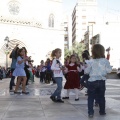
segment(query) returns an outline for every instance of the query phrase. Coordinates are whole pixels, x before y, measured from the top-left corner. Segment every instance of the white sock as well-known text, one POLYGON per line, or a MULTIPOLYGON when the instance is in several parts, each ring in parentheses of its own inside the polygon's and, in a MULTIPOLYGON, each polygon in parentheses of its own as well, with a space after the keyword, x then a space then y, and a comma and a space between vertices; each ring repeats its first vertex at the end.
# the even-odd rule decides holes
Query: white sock
POLYGON ((74 90, 75 90, 75 95, 76 93, 75 98, 76 99, 80 98, 79 97, 78 93, 79 95, 79 91, 76 87, 74 90))
POLYGON ((69 97, 70 89, 67 89, 67 97, 69 97))

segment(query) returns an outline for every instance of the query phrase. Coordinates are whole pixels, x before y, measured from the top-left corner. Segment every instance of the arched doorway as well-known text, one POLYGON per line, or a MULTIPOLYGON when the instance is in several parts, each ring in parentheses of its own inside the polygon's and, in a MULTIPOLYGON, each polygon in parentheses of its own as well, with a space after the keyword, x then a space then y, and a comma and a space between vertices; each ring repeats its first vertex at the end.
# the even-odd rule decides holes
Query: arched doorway
POLYGON ((6 45, 6 43, 1 47, 0 52, 0 66, 8 68, 6 67, 10 67, 11 63, 11 59, 9 57, 10 54, 16 45, 17 44, 19 44, 18 48, 19 46, 19 48, 24 47, 26 47, 27 49, 27 47, 22 41, 15 39, 11 40, 10 39, 6 45))

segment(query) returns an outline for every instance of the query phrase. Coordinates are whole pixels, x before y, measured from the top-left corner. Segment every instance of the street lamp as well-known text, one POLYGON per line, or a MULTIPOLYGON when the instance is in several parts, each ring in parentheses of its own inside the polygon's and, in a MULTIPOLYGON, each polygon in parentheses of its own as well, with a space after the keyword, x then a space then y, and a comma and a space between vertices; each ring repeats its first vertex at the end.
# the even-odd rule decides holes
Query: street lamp
POLYGON ((8 55, 10 51, 9 44, 10 40, 9 42, 9 37, 7 35, 4 40, 6 43, 6 47, 5 45, 6 49, 5 47, 6 60, 6 70, 8 67, 8 55))

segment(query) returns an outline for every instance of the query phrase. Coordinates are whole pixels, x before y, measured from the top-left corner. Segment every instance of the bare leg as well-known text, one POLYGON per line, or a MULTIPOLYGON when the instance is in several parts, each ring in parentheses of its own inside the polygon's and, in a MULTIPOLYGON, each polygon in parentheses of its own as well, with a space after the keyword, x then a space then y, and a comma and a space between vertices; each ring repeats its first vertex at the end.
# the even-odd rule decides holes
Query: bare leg
POLYGON ((18 77, 17 82, 15 89, 15 92, 17 92, 21 81, 21 77, 18 77))
POLYGON ((25 88, 26 86, 26 82, 27 78, 25 77, 23 77, 22 87, 22 91, 25 92, 26 92, 25 88))

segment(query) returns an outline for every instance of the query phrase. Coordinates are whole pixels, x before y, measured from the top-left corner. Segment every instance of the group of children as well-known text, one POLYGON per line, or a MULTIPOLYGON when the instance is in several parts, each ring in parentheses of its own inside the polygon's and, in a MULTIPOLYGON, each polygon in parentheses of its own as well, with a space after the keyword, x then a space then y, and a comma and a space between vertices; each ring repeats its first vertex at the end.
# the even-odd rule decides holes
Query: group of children
POLYGON ((51 67, 52 61, 48 58, 45 63, 42 59, 41 62, 41 63, 39 67, 39 68, 40 82, 49 84, 52 80, 54 84, 55 82, 53 76, 53 70, 52 72, 51 67))
MULTIPOLYGON (((96 98, 99 105, 100 110, 99 111, 100 115, 104 115, 106 114, 105 109, 105 92, 106 88, 105 84, 106 78, 107 73, 109 73, 112 71, 112 67, 111 67, 109 62, 105 57, 105 50, 103 46, 99 44, 97 44, 93 46, 92 51, 92 58, 88 57, 88 53, 84 52, 84 54, 82 55, 84 59, 84 63, 82 65, 77 63, 80 63, 80 61, 77 61, 76 55, 71 55, 70 60, 67 64, 66 66, 62 66, 61 62, 60 61, 61 53, 61 49, 57 49, 53 50, 52 55, 55 59, 53 60, 51 68, 53 71, 54 75, 54 79, 57 85, 57 89, 55 91, 50 97, 50 99, 54 102, 58 102, 63 103, 65 102, 61 99, 69 99, 69 95, 70 89, 74 89, 75 91, 76 96, 75 97, 75 101, 78 101, 79 99, 79 94, 78 96, 79 90, 83 87, 79 84, 86 82, 85 81, 87 82, 86 86, 88 90, 87 89, 88 97, 88 113, 89 117, 93 117, 94 116, 93 103, 96 98), (61 98, 62 85, 63 77, 63 73, 64 73, 66 78, 66 82, 64 88, 65 89, 67 89, 67 94, 65 97, 61 98), (81 73, 83 76, 82 81, 80 81, 80 77, 81 73)), ((84 85, 83 83, 82 85, 84 85)))
MULTIPOLYGON (((105 92, 106 88, 105 83, 106 79, 106 75, 112 71, 112 67, 111 67, 109 62, 105 57, 105 50, 103 46, 99 44, 97 44, 93 46, 92 51, 92 58, 89 57, 89 53, 85 50, 82 55, 83 59, 83 63, 80 62, 76 55, 71 55, 66 62, 65 66, 64 67, 60 61, 61 54, 61 49, 58 48, 52 51, 52 55, 50 55, 54 58, 51 64, 49 60, 48 60, 46 64, 46 68, 43 61, 41 61, 40 70, 40 79, 42 83, 45 78, 45 71, 47 70, 48 77, 50 77, 51 71, 53 72, 54 80, 57 85, 57 87, 53 94, 49 98, 54 102, 60 103, 64 103, 63 99, 69 99, 69 94, 71 89, 75 89, 75 101, 79 101, 79 89, 83 89, 83 86, 87 87, 88 99, 88 113, 89 117, 93 117, 94 115, 94 111, 93 107, 94 101, 96 98, 99 105, 99 111, 100 115, 104 115, 106 114, 105 109, 105 92), (61 95, 62 87, 63 75, 65 75, 66 81, 66 82, 63 88, 67 90, 67 95, 62 98, 61 95), (82 79, 79 78, 83 75, 82 79)), ((13 75, 12 73, 13 79, 16 75, 17 77, 17 83, 14 92, 16 94, 20 94, 21 92, 18 92, 19 85, 22 84, 22 92, 24 94, 29 94, 29 92, 27 92, 25 88, 27 81, 27 73, 25 69, 26 64, 27 62, 31 62, 29 57, 27 57, 26 50, 25 48, 20 48, 17 52, 15 67, 13 70, 13 75)), ((46 78, 47 79, 49 80, 49 78, 46 78)), ((17 48, 18 44, 16 47, 17 48)), ((11 80, 13 83, 12 79, 11 80)))
POLYGON ((34 75, 38 78, 40 78, 40 83, 43 83, 50 84, 50 83, 52 80, 54 84, 55 82, 53 76, 53 71, 51 70, 51 66, 52 62, 48 57, 47 59, 44 63, 44 60, 41 60, 40 65, 38 65, 36 69, 36 74, 34 75))

